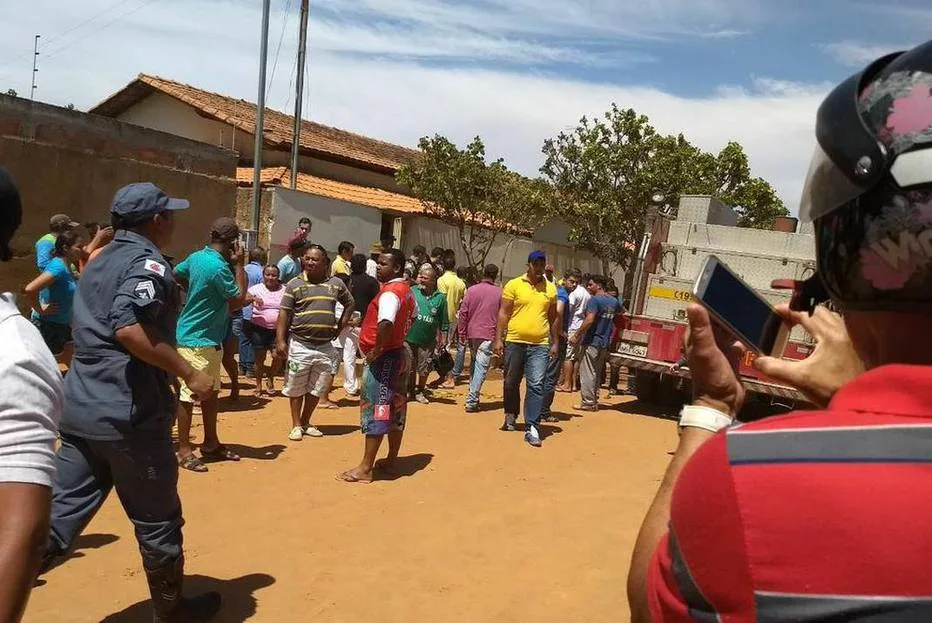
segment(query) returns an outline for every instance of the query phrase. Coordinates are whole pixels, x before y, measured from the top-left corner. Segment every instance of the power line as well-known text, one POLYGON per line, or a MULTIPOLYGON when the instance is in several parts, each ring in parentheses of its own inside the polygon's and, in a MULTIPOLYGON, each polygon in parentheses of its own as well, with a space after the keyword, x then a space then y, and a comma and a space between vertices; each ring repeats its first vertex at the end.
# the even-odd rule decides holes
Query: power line
POLYGON ((289 81, 287 89, 285 93, 285 102, 280 109, 287 110, 292 98, 292 88, 297 74, 298 54, 297 50, 296 50, 291 71, 289 75, 289 81))
POLYGON ((53 57, 76 44, 120 21, 157 1, 158 0, 146 0, 145 2, 125 12, 113 19, 88 32, 83 36, 72 40, 72 41, 45 55, 48 58, 53 57))
POLYGON ((289 17, 288 12, 291 6, 292 0, 287 0, 284 6, 282 14, 282 26, 271 73, 267 86, 267 92, 270 93, 274 80, 285 33, 289 17))
MULTIPOLYGON (((75 31, 92 22, 123 5, 134 0, 120 0, 120 1, 106 8, 74 26, 52 36, 45 41, 46 45, 50 44, 75 31)), ((25 52, 17 56, 11 58, 6 61, 0 62, 0 66, 11 64, 28 56, 31 53, 25 52)))

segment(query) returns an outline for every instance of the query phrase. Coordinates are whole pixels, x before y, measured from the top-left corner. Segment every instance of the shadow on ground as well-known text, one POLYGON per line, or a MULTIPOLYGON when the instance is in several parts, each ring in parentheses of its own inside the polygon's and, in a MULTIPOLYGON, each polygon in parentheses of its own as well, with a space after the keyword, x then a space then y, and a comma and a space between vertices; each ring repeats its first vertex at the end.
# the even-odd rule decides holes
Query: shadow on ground
POLYGON ((360 431, 360 427, 357 425, 347 425, 325 424, 316 424, 316 427, 326 436, 341 436, 360 431))
MULTIPOLYGON (((84 557, 85 555, 82 550, 98 549, 115 542, 119 539, 118 535, 102 533, 93 533, 79 536, 76 540, 72 551, 65 557, 56 561, 52 568, 65 564, 71 559, 84 557)), ((46 585, 46 580, 40 576, 36 581, 34 586, 38 587, 46 585)))
POLYGON ((375 481, 393 481, 402 478, 412 476, 418 472, 423 470, 430 464, 433 459, 434 455, 429 453, 421 453, 397 458, 391 471, 383 469, 377 469, 374 474, 375 481))
MULTIPOLYGON (((242 623, 255 615, 257 610, 257 601, 253 593, 258 590, 270 586, 275 582, 275 578, 267 574, 256 573, 229 580, 223 580, 201 575, 185 576, 184 595, 192 596, 206 592, 213 591, 220 593, 222 600, 222 608, 218 615, 210 620, 214 623, 242 623)), ((135 604, 119 612, 110 615, 103 619, 101 623, 138 623, 152 620, 152 607, 150 601, 146 600, 135 604)))
POLYGON ((582 418, 584 413, 580 412, 574 412, 570 413, 562 412, 553 412, 552 410, 551 415, 556 417, 562 421, 569 421, 576 418, 582 418))
POLYGON ((233 399, 228 396, 220 398, 218 407, 219 413, 234 413, 259 410, 267 406, 272 399, 265 397, 257 397, 251 394, 240 394, 239 398, 233 399))
POLYGON ((276 460, 287 447, 281 444, 276 444, 260 447, 254 447, 231 443, 226 443, 226 447, 244 459, 259 460, 276 460))

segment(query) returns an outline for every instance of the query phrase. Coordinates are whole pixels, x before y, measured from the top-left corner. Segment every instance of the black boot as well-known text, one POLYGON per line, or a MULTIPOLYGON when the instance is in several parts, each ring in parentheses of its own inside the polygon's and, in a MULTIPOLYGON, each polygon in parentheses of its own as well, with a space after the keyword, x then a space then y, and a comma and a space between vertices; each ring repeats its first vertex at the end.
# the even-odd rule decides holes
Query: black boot
POLYGON ((211 592, 188 599, 182 596, 182 589, 184 573, 184 557, 182 556, 172 562, 158 569, 145 569, 153 605, 153 623, 202 623, 210 620, 220 610, 221 600, 219 593, 211 592))

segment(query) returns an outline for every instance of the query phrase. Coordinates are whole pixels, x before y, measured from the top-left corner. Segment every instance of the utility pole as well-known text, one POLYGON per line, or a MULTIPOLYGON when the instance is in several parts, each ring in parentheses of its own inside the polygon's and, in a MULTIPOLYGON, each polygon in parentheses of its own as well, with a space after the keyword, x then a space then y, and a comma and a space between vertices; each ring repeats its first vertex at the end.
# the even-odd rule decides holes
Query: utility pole
POLYGON ((34 40, 34 53, 30 99, 34 101, 34 95, 37 88, 37 71, 38 73, 37 60, 39 55, 38 48, 38 43, 40 38, 40 34, 36 34, 34 40))
POLYGON ((257 246, 260 221, 262 156, 264 145, 264 118, 266 87, 266 79, 270 6, 271 0, 263 0, 263 6, 260 37, 260 55, 257 106, 255 129, 254 158, 253 193, 251 231, 246 232, 247 249, 257 246))
POLYGON ((291 156, 291 167, 290 184, 292 190, 296 189, 300 146, 305 67, 306 63, 307 34, 309 11, 309 0, 302 0, 301 6, 299 28, 299 38, 297 64, 296 89, 293 132, 293 140, 291 156))

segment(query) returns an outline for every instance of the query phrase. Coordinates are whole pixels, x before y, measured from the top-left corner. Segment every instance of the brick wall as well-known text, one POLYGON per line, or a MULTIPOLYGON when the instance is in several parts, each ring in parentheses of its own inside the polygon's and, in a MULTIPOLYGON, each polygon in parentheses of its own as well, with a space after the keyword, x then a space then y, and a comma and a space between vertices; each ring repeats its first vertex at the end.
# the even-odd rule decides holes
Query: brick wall
POLYGON ((0 266, 0 291, 18 291, 37 274, 33 245, 47 230, 49 217, 56 213, 67 213, 79 222, 109 220, 109 206, 115 191, 127 183, 150 180, 171 195, 186 198, 191 202, 191 209, 179 215, 173 242, 167 252, 181 258, 205 243, 210 223, 219 216, 233 214, 236 192, 234 180, 237 156, 234 152, 110 119, 12 97, 0 95, 0 167, 6 168, 17 182, 23 199, 24 221, 13 242, 16 259, 0 266))
MULTIPOLYGON (((235 218, 241 230, 252 230, 252 211, 253 193, 251 187, 237 187, 235 198, 235 218)), ((269 251, 270 232, 273 223, 272 204, 272 190, 263 188, 260 203, 259 237, 258 245, 269 251)))

